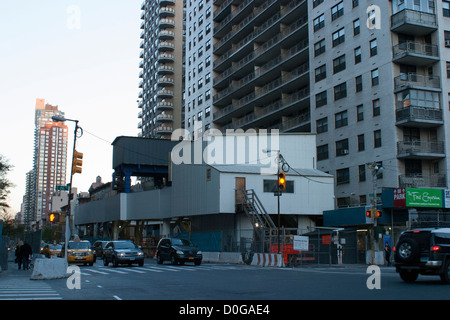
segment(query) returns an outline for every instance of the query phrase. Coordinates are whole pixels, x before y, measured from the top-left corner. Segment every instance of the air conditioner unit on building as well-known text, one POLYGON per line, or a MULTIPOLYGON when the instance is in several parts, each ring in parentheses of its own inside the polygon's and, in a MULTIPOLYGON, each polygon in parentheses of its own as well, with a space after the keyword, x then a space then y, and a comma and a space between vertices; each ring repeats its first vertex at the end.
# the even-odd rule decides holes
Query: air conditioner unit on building
POLYGON ((445 40, 445 47, 450 47, 450 40, 445 40))
POLYGON ((347 149, 343 149, 343 154, 349 154, 349 150, 347 149))

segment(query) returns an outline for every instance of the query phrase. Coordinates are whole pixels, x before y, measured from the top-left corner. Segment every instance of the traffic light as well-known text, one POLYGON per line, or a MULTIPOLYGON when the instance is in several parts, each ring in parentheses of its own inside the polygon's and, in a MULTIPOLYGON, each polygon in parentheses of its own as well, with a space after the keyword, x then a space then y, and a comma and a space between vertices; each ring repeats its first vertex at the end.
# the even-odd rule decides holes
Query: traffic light
POLYGON ((49 221, 52 223, 58 223, 59 221, 59 214, 57 213, 50 213, 49 216, 49 221))
POLYGON ((377 219, 382 217, 382 211, 377 209, 378 210, 374 210, 374 218, 375 218, 377 219))
POLYGON ((72 171, 72 175, 76 173, 82 173, 82 168, 83 160, 82 162, 83 157, 83 153, 78 152, 75 150, 74 149, 73 160, 72 171))
POLYGON ((369 218, 377 219, 382 217, 382 210, 378 209, 370 209, 366 210, 366 217, 369 218))
POLYGON ((278 181, 279 191, 282 191, 286 189, 286 173, 284 171, 280 171, 278 175, 278 181))

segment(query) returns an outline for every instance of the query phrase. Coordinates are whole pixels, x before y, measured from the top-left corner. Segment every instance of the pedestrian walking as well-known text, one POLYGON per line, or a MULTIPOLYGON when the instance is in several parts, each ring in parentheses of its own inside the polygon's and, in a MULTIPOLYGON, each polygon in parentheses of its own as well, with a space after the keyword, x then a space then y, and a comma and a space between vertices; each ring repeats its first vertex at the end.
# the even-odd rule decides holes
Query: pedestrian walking
POLYGON ((391 247, 389 245, 387 241, 385 244, 384 250, 385 254, 385 259, 387 263, 388 266, 390 266, 391 247))
POLYGON ((22 265, 22 257, 20 251, 21 246, 23 245, 22 241, 19 241, 17 244, 15 252, 15 261, 18 265, 18 269, 20 270, 22 265))
POLYGON ((29 263, 31 259, 32 251, 31 246, 26 242, 21 246, 20 250, 19 250, 22 257, 23 270, 28 270, 29 268, 29 263))

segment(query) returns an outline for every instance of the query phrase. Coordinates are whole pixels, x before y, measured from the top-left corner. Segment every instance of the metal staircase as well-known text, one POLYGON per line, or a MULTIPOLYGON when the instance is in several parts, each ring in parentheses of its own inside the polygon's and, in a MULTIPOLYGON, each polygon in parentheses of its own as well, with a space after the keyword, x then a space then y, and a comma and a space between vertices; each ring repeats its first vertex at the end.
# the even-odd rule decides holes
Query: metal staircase
POLYGON ((254 227, 262 230, 271 229, 275 229, 276 227, 273 221, 270 216, 266 211, 264 207, 259 199, 253 189, 246 190, 242 188, 242 192, 245 200, 243 207, 244 211, 251 221, 254 227))

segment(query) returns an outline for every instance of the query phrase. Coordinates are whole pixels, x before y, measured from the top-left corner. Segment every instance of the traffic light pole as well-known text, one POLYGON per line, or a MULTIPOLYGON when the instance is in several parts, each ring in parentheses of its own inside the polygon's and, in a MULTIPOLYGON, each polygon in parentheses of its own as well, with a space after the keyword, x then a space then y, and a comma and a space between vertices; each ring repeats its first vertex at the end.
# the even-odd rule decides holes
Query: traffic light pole
POLYGON ((277 207, 278 221, 277 225, 278 227, 277 233, 278 243, 278 254, 280 254, 280 210, 280 195, 281 191, 280 189, 280 185, 278 182, 279 177, 280 173, 280 151, 278 151, 277 162, 277 207))

